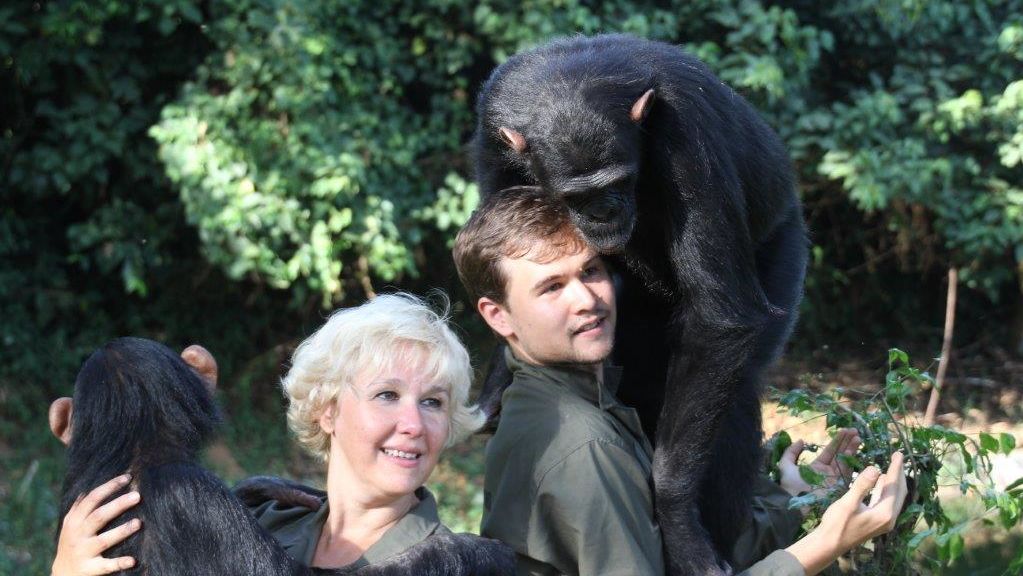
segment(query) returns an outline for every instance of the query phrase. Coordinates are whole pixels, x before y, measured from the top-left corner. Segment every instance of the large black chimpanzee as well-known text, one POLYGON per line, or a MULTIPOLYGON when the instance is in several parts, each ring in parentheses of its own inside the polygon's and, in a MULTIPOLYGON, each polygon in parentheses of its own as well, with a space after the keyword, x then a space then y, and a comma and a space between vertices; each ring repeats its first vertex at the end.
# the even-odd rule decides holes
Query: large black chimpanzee
POLYGON ((76 380, 73 399, 61 398, 51 406, 51 426, 60 439, 68 441, 67 468, 61 502, 62 520, 76 499, 114 477, 129 471, 141 496, 141 503, 111 522, 107 529, 141 517, 143 529, 107 552, 107 557, 132 556, 137 560, 134 568, 126 572, 151 576, 189 575, 200 576, 269 576, 355 573, 374 575, 430 574, 437 575, 507 574, 514 572, 514 556, 505 545, 470 535, 433 535, 390 561, 352 571, 311 569, 295 561, 261 528, 234 494, 216 477, 198 465, 197 454, 214 433, 220 417, 208 385, 185 362, 165 346, 147 339, 121 338, 107 343, 86 360, 76 380))
MULTIPOLYGON (((806 266, 808 242, 790 160, 779 138, 743 98, 719 80, 703 63, 675 46, 621 35, 563 39, 515 56, 497 68, 483 87, 478 104, 479 121, 473 147, 477 178, 483 195, 518 185, 539 186, 568 203, 575 225, 598 251, 609 256, 620 272, 618 325, 614 356, 625 367, 620 399, 636 407, 655 445, 654 484, 656 515, 662 531, 668 568, 672 574, 718 574, 749 514, 751 487, 760 462, 761 429, 759 399, 761 373, 779 354, 796 321, 806 266)), ((480 405, 493 411, 508 380, 497 372, 488 378, 480 405)))

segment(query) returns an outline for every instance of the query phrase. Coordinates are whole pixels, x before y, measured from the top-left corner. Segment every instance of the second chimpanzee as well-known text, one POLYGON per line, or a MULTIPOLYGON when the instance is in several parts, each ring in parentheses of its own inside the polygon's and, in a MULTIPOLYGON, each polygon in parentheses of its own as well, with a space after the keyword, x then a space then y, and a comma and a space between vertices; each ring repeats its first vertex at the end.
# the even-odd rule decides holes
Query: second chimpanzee
POLYGON ((327 570, 308 568, 290 557, 221 481, 198 464, 198 452, 213 434, 220 417, 209 387, 183 360, 166 347, 150 340, 122 337, 104 345, 85 361, 75 383, 74 398, 61 398, 51 405, 50 422, 54 434, 68 445, 68 465, 61 502, 61 519, 79 498, 110 479, 130 471, 142 502, 110 522, 109 529, 139 517, 144 529, 107 551, 109 557, 130 556, 138 560, 128 574, 169 575, 307 576, 313 574, 402 575, 411 573, 441 575, 507 574, 513 571, 514 560, 510 551, 501 544, 470 535, 434 534, 388 561, 352 570, 327 570))
MULTIPOLYGON (((720 81, 703 63, 675 46, 619 35, 563 39, 513 57, 495 70, 480 94, 474 152, 478 180, 483 196, 515 185, 537 185, 568 203, 575 224, 594 247, 618 264, 622 278, 614 359, 625 367, 621 399, 637 407, 656 446, 654 463, 655 503, 669 569, 674 574, 718 574, 749 512, 751 483, 759 468, 761 435, 759 399, 761 371, 778 356, 796 321, 807 257, 806 233, 790 161, 779 138, 741 96, 720 81)), ((494 406, 500 389, 485 390, 482 406, 494 406)))

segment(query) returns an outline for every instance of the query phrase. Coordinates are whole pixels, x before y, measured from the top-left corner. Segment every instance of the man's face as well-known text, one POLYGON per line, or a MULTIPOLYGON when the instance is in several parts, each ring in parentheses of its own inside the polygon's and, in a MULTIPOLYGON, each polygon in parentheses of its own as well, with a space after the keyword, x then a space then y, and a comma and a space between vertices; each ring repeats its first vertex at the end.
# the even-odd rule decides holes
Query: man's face
POLYGON ((613 284, 605 265, 597 253, 588 247, 578 253, 561 256, 547 263, 540 263, 530 259, 532 253, 520 258, 503 258, 500 263, 507 280, 505 304, 499 305, 483 297, 479 303, 480 311, 492 328, 505 338, 519 359, 535 365, 564 364, 596 365, 602 362, 612 351, 615 322, 615 306, 613 284))

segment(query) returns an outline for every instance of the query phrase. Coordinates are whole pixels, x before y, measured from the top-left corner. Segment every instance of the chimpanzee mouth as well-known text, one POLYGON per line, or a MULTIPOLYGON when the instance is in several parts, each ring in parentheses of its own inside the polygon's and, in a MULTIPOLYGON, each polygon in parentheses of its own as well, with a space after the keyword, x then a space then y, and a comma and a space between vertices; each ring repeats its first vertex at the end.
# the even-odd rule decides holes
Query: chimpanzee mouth
POLYGON ((624 251, 634 229, 635 225, 635 218, 631 209, 626 208, 609 221, 598 221, 576 215, 574 219, 577 227, 582 233, 586 240, 599 254, 615 254, 624 251))

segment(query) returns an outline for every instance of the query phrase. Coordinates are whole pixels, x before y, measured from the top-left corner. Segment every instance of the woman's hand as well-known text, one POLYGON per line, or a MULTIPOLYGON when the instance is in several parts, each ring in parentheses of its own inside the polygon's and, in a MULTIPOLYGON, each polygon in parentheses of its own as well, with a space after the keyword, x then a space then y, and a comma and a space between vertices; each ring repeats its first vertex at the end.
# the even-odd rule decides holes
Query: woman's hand
POLYGON ((897 452, 892 455, 888 471, 883 476, 877 468, 870 467, 860 473, 847 492, 824 512, 820 524, 810 533, 787 549, 799 560, 808 576, 818 573, 841 555, 872 538, 892 530, 900 513, 907 494, 907 487, 903 467, 903 455, 897 452), (862 502, 869 493, 871 497, 867 505, 862 502))
POLYGON ((102 553, 139 530, 142 522, 137 518, 102 533, 98 533, 105 525, 140 501, 139 492, 131 491, 106 504, 102 504, 108 497, 129 483, 131 475, 122 475, 94 489, 74 503, 64 518, 61 529, 56 554, 50 576, 98 576, 134 567, 135 559, 127 556, 110 559, 102 557, 102 553))

